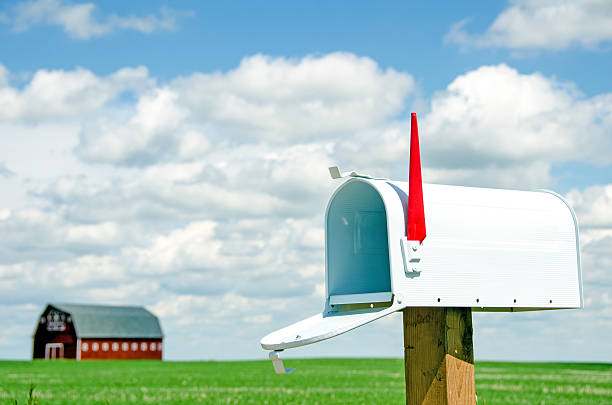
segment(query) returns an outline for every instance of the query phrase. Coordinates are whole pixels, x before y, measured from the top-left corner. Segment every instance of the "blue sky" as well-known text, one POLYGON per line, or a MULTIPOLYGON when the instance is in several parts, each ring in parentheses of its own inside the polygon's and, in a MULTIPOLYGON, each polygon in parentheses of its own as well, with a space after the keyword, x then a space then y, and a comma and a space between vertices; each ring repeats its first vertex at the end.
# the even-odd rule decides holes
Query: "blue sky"
MULTIPOLYGON (((310 2, 301 6, 280 2, 239 2, 229 5, 214 3, 178 2, 171 7, 177 11, 177 29, 170 31, 159 31, 146 35, 139 32, 121 31, 84 41, 72 40, 58 26, 41 26, 15 35, 10 23, 2 25, 3 53, 12 56, 2 63, 12 71, 31 71, 42 68, 61 69, 83 66, 99 74, 107 74, 125 66, 146 65, 155 77, 168 80, 180 74, 226 70, 236 66, 244 56, 260 53, 274 56, 293 57, 342 51, 370 57, 384 68, 408 69, 427 93, 441 89, 459 74, 486 64, 494 64, 512 61, 512 66, 524 73, 540 72, 563 81, 573 81, 587 96, 609 91, 612 85, 607 76, 610 66, 608 49, 610 45, 602 42, 596 50, 586 50, 578 45, 561 52, 543 50, 530 56, 511 58, 512 51, 503 48, 463 51, 455 44, 443 42, 453 23, 469 18, 468 31, 481 32, 508 6, 505 2, 447 2, 439 7, 433 7, 427 2, 387 2, 383 5, 366 2, 310 2)), ((132 2, 108 1, 96 5, 96 13, 101 17, 113 13, 123 15, 140 15, 159 14, 160 9, 169 5, 163 2, 132 2)), ((10 14, 12 1, 4 4, 5 14, 10 14)))
MULTIPOLYGON (((45 1, 0 3, 0 217, 0 308, 15 316, 10 328, 0 332, 0 358, 28 358, 34 317, 48 300, 146 305, 160 315, 167 335, 166 359, 262 358, 257 342, 264 333, 319 311, 322 305, 323 261, 323 209, 333 185, 327 178, 326 166, 335 164, 401 180, 407 177, 408 112, 419 113, 425 182, 524 189, 553 188, 573 203, 581 223, 586 309, 551 313, 475 315, 477 357, 484 359, 612 361, 607 339, 611 335, 612 189, 612 6, 595 0, 571 2, 448 2, 432 6, 430 2, 311 2, 300 5, 283 2, 107 2, 45 1), (271 293, 278 282, 285 286, 282 298, 271 293), (516 351, 499 349, 511 343, 516 351)), ((294 351, 296 356, 401 356, 401 320, 392 317, 320 345, 294 351)))

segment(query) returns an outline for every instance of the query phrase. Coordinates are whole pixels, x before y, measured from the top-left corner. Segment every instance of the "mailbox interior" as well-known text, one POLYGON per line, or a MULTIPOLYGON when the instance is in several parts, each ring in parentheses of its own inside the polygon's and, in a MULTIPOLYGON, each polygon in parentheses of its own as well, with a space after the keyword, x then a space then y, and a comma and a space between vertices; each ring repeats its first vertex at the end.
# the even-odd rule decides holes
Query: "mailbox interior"
POLYGON ((387 216, 384 202, 375 188, 365 182, 354 180, 346 182, 335 194, 328 205, 326 220, 326 245, 327 293, 330 305, 382 302, 389 302, 392 298, 387 227, 387 216))

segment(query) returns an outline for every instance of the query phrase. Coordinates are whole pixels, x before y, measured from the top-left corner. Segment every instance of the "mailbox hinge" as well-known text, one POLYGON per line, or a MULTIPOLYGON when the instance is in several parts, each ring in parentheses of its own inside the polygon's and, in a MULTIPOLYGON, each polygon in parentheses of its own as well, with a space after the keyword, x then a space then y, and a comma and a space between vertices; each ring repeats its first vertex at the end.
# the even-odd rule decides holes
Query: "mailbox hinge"
POLYGON ((328 168, 332 179, 347 178, 345 177, 359 178, 377 180, 389 180, 385 178, 378 178, 374 177, 364 174, 358 173, 354 171, 346 172, 340 172, 339 166, 333 166, 328 168))

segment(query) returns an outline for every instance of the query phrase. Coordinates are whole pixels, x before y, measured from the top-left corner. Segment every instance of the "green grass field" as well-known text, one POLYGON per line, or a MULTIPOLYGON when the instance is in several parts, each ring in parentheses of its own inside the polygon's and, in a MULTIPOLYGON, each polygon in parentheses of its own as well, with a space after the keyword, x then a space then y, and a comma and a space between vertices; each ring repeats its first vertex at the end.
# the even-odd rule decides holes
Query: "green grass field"
MULTIPOLYGON (((35 386, 34 392, 38 404, 184 404, 207 403, 244 404, 403 404, 405 400, 403 366, 401 359, 305 359, 285 361, 288 367, 297 367, 297 371, 289 375, 279 376, 274 374, 269 361, 228 362, 170 362, 136 361, 77 362, 71 361, 0 361, 0 404, 27 404, 27 391, 32 382, 35 386)), ((476 386, 479 404, 612 404, 612 364, 509 363, 479 362, 476 366, 476 386)))

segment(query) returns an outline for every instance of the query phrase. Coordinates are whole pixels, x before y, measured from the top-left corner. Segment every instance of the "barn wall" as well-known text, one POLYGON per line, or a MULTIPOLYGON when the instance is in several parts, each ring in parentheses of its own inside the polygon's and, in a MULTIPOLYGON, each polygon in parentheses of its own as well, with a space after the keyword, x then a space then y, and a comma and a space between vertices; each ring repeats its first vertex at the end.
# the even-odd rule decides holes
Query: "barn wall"
POLYGON ((161 339, 112 339, 81 339, 81 360, 123 359, 149 359, 162 360, 162 355, 163 345, 161 339), (125 346, 123 344, 127 344, 127 351, 125 346), (143 350, 144 346, 147 349, 143 350), (152 351, 152 345, 154 346, 152 351))
POLYGON ((33 355, 34 359, 45 359, 45 347, 47 343, 62 343, 64 347, 64 358, 69 359, 76 359, 76 335, 73 323, 69 314, 57 310, 48 306, 38 319, 38 325, 34 334, 33 355))

